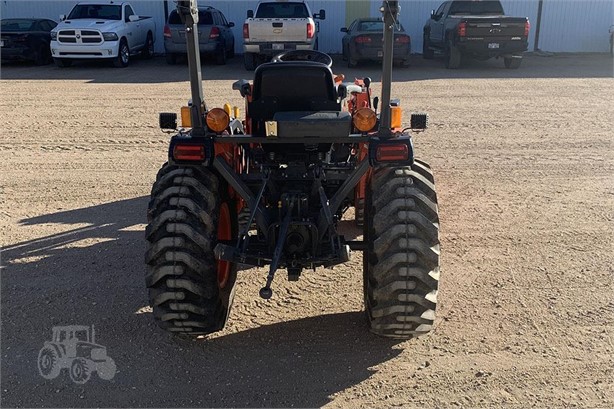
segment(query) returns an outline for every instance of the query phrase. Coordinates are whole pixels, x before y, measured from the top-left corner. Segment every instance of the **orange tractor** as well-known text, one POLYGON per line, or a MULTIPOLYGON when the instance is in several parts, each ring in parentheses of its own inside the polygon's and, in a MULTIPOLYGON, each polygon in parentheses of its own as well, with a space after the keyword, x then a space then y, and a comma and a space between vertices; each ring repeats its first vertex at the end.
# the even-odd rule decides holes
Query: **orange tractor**
POLYGON ((242 121, 231 107, 209 109, 203 101, 198 50, 196 1, 178 1, 178 12, 185 23, 193 103, 183 108, 180 128, 175 114, 160 114, 160 128, 177 130, 170 142, 168 162, 161 168, 152 189, 146 234, 149 245, 145 258, 148 270, 146 281, 155 318, 160 326, 170 331, 197 335, 220 331, 226 323, 231 306, 238 265, 269 267, 265 283, 258 294, 265 299, 272 297, 272 283, 278 269, 285 269, 289 280, 298 280, 304 271, 347 263, 351 251, 362 251, 365 311, 371 332, 387 337, 407 338, 428 332, 434 323, 439 273, 439 222, 434 179, 429 165, 415 158, 410 130, 424 130, 428 123, 426 114, 412 114, 409 126, 403 129, 400 103, 390 98, 392 67, 393 32, 399 9, 398 1, 385 1, 382 8, 384 17, 384 55, 381 98, 371 98, 370 79, 366 78, 347 83, 331 72, 332 57, 317 51, 288 50, 255 70, 253 82, 241 79, 232 85, 246 100, 246 117, 242 121), (355 208, 355 222, 363 228, 363 240, 347 240, 338 230, 338 223, 351 207, 355 208))

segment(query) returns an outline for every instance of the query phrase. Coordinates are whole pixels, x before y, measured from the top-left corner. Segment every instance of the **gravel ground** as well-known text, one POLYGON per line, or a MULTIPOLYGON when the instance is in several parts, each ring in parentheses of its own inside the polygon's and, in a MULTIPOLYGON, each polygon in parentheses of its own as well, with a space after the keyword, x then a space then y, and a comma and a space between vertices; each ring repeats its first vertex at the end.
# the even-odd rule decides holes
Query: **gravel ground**
MULTIPOLYGON (((411 111, 429 111, 432 128, 414 138, 418 157, 431 163, 437 180, 441 217, 442 267, 439 316, 434 333, 404 343, 371 336, 363 320, 361 254, 355 252, 348 264, 303 275, 299 282, 285 282, 281 273, 274 283, 275 296, 267 302, 257 297, 265 278, 264 269, 241 272, 228 328, 210 338, 193 340, 169 336, 154 325, 144 289, 144 228, 147 197, 158 167, 164 162, 169 136, 157 130, 157 112, 176 111, 189 97, 186 66, 168 66, 160 59, 137 61, 127 69, 115 69, 97 64, 80 64, 68 69, 20 64, 2 66, 0 86, 0 154, 0 244, 3 248, 1 278, 1 404, 5 407, 400 407, 441 408, 614 407, 613 201, 614 197, 614 83, 611 57, 604 55, 528 56, 519 70, 505 70, 501 61, 473 62, 458 71, 444 70, 442 60, 424 62, 417 57, 412 68, 395 71, 393 95, 401 98, 406 119, 411 111), (96 325, 97 341, 107 347, 119 370, 110 382, 95 376, 85 385, 73 384, 65 372, 53 380, 44 380, 37 371, 37 355, 55 325, 96 325)), ((204 65, 205 93, 209 105, 242 104, 238 92, 230 90, 233 80, 251 77, 237 57, 227 67, 204 65)), ((348 78, 370 76, 379 90, 377 64, 347 70, 339 60, 334 66, 348 78)), ((348 235, 360 233, 345 225, 348 235)))

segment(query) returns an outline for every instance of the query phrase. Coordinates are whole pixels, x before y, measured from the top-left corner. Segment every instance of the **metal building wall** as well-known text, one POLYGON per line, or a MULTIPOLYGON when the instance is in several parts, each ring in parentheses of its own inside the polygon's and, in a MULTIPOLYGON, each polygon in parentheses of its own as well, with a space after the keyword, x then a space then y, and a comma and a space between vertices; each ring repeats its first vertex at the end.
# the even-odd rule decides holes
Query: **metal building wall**
MULTIPOLYGON (((614 0, 543 0, 543 11, 539 46, 542 51, 563 52, 606 52, 608 48, 608 29, 614 22, 614 0)), ((339 29, 346 25, 346 10, 352 10, 352 0, 307 0, 314 13, 321 9, 326 9, 327 19, 320 22, 319 49, 326 52, 340 52, 342 34, 339 29)), ((1 18, 20 17, 44 17, 56 20, 60 14, 67 14, 77 1, 57 1, 45 0, 33 1, 11 0, 0 0, 0 14, 1 18)), ((401 10, 400 21, 411 36, 413 52, 422 52, 422 29, 432 10, 437 8, 444 0, 401 0, 401 10)), ((246 10, 256 8, 258 0, 245 1, 241 0, 200 0, 200 5, 211 5, 221 10, 228 20, 235 22, 236 51, 240 53, 242 49, 242 25, 246 17, 246 10)), ((163 52, 164 0, 130 0, 137 13, 154 17, 157 26, 156 41, 156 52, 163 52)), ((532 51, 537 18, 538 0, 502 0, 504 8, 509 15, 528 16, 532 25, 529 47, 532 51)), ((380 10, 381 0, 371 0, 370 15, 376 17, 381 16, 380 10)), ((168 0, 168 9, 172 10, 175 2, 168 0)))

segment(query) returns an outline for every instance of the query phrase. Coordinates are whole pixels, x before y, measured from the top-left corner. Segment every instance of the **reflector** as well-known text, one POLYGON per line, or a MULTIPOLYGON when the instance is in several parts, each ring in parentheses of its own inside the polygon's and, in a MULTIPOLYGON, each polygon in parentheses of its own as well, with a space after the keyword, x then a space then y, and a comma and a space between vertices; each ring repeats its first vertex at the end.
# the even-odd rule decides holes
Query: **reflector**
POLYGON ((407 144, 396 144, 392 145, 378 145, 376 153, 376 160, 379 162, 392 162, 405 161, 409 159, 409 150, 407 144))
POLYGON ((204 146, 194 145, 181 145, 179 144, 174 147, 173 154, 173 159, 177 161, 196 161, 203 162, 206 158, 206 154, 204 146))

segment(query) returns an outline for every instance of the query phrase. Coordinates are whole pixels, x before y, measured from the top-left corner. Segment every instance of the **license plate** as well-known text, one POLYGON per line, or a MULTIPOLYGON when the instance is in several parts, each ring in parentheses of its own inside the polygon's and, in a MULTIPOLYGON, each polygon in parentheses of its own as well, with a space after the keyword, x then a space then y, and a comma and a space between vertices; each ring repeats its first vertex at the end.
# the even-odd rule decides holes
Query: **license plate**
POLYGON ((488 46, 489 49, 499 49, 499 43, 489 43, 488 46))
POLYGON ((378 57, 383 57, 383 51, 378 51, 377 54, 378 57))
POLYGON ((4 41, 0 40, 0 47, 4 47, 4 41))
POLYGON ((272 49, 275 50, 284 50, 284 44, 278 44, 274 43, 273 45, 272 43, 272 49))

